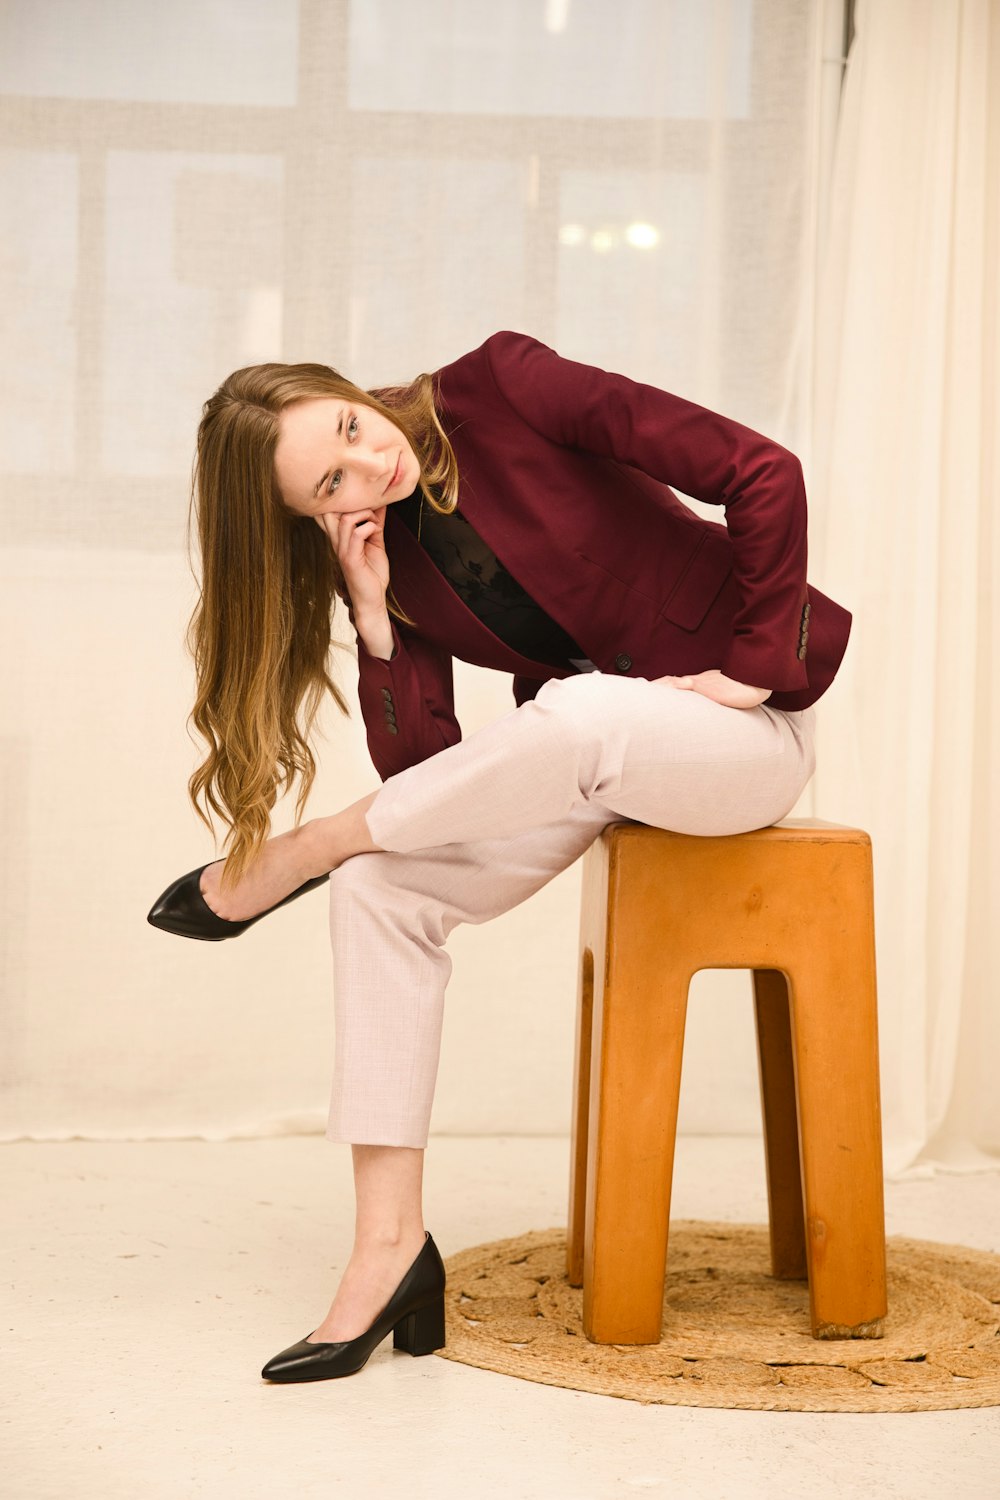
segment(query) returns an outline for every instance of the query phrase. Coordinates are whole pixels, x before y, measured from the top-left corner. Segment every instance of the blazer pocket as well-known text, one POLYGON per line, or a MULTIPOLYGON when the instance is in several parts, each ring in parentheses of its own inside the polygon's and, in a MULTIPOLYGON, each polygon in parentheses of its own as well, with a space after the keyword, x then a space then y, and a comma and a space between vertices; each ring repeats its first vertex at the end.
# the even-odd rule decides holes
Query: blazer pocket
POLYGON ((577 548, 577 554, 611 580, 621 593, 625 603, 635 605, 637 598, 645 601, 657 615, 689 631, 697 631, 732 571, 731 543, 725 531, 707 530, 697 535, 664 600, 661 593, 640 586, 634 579, 625 579, 606 564, 577 548))
POLYGON ((732 572, 732 553, 730 540, 724 532, 709 530, 704 533, 689 558, 669 595, 660 607, 660 615, 689 632, 699 628, 732 572))

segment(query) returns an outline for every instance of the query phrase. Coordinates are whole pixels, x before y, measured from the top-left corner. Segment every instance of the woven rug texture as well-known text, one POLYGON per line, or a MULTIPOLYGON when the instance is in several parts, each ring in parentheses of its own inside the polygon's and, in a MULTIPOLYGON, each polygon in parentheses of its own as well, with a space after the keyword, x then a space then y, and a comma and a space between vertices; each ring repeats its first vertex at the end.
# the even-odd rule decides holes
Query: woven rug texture
POLYGON ((1000 1254, 898 1236, 887 1239, 889 1312, 881 1339, 819 1341, 810 1336, 808 1283, 771 1278, 768 1227, 694 1221, 671 1221, 661 1340, 657 1345, 601 1345, 586 1339, 582 1324, 583 1291, 566 1280, 566 1229, 533 1230, 517 1237, 475 1246, 446 1258, 446 1346, 438 1356, 521 1379, 650 1403, 759 1410, 880 1412, 937 1410, 1000 1405, 1000 1254))

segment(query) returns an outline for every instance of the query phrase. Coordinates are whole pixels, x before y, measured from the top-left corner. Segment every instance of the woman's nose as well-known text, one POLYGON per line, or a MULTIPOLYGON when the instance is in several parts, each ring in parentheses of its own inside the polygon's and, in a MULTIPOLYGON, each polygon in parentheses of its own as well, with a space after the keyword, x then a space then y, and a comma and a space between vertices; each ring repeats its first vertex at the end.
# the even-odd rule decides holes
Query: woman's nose
POLYGON ((371 453, 365 455, 364 472, 369 482, 387 482, 395 466, 391 456, 384 453, 371 453))

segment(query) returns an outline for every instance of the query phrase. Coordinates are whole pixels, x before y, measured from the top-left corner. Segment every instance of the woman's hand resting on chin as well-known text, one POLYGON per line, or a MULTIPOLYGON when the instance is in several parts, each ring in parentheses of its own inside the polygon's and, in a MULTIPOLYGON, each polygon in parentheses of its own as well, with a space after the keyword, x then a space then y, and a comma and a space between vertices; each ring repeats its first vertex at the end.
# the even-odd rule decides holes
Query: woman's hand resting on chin
POLYGON ((771 694, 771 690, 743 684, 724 675, 720 669, 710 669, 697 674, 681 676, 666 676, 653 680, 657 682, 667 682, 682 690, 698 692, 725 706, 737 708, 752 708, 764 702, 771 694))
POLYGON ((328 536, 340 563, 345 583, 356 617, 363 615, 373 616, 385 610, 385 599, 390 577, 389 563, 384 544, 384 525, 386 505, 378 508, 342 513, 325 513, 314 517, 315 521, 328 536))

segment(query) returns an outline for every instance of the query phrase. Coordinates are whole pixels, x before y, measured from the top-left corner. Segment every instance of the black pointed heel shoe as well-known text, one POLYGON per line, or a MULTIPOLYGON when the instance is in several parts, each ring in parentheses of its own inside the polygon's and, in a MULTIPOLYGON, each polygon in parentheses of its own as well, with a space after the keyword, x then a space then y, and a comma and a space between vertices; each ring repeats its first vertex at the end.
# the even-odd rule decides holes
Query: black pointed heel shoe
POLYGON ((392 1329, 394 1347, 415 1356, 427 1355, 445 1346, 445 1322, 444 1295, 446 1276, 443 1261, 429 1231, 425 1231, 425 1243, 384 1309, 365 1332, 351 1340, 336 1342, 310 1342, 308 1336, 274 1356, 261 1370, 262 1377, 273 1382, 289 1383, 333 1378, 354 1374, 362 1368, 376 1347, 392 1329))
POLYGON ((206 903, 200 889, 200 874, 209 866, 206 864, 174 881, 157 899, 147 915, 147 921, 155 927, 173 934, 200 940, 217 941, 237 936, 263 917, 321 884, 329 881, 329 872, 308 880, 280 901, 249 919, 233 920, 221 918, 206 903))

